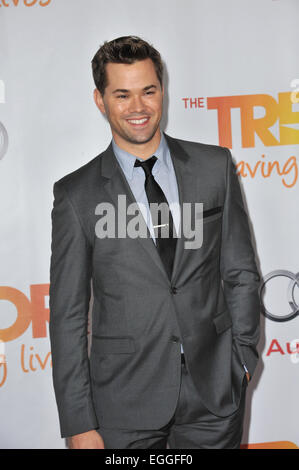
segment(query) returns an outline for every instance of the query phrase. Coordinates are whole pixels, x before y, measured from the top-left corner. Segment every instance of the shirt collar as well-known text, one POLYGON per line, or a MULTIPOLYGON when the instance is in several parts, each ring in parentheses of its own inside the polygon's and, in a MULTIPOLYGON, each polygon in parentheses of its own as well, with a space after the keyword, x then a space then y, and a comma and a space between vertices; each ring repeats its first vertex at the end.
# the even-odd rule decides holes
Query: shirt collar
MULTIPOLYGON (((125 151, 118 146, 113 137, 112 144, 114 153, 123 171, 128 179, 133 179, 134 166, 136 157, 140 162, 144 160, 131 154, 125 151)), ((160 143, 158 148, 149 158, 151 158, 154 154, 157 158, 157 161, 154 167, 153 172, 155 173, 161 170, 169 171, 170 167, 169 158, 170 158, 168 146, 165 138, 163 133, 161 133, 161 138, 160 143)))

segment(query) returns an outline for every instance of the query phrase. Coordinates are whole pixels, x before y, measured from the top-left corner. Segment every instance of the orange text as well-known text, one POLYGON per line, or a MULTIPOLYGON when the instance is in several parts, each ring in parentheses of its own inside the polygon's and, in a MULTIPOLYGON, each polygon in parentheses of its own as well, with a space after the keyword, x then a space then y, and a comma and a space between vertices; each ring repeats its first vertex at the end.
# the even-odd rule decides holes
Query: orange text
POLYGON ((13 325, 5 329, 0 329, 0 340, 4 342, 12 341, 22 335, 26 331, 30 324, 32 324, 32 334, 33 338, 42 338, 47 336, 47 330, 46 326, 49 321, 49 308, 45 308, 45 297, 49 295, 49 284, 30 285, 30 300, 20 291, 12 287, 0 286, 0 300, 5 300, 9 301, 15 305, 17 312, 17 317, 13 325))
POLYGON ((292 92, 282 92, 278 94, 278 100, 267 94, 242 95, 218 97, 207 97, 207 108, 217 110, 218 118, 219 145, 226 147, 232 148, 232 135, 231 108, 240 108, 242 148, 255 147, 255 136, 258 136, 265 146, 271 146, 299 144, 299 130, 291 126, 299 123, 299 112, 293 111, 292 92), (270 129, 278 120, 279 127, 279 140, 274 136, 270 129), (254 117, 254 110, 257 106, 263 108, 264 114, 261 118, 254 117))

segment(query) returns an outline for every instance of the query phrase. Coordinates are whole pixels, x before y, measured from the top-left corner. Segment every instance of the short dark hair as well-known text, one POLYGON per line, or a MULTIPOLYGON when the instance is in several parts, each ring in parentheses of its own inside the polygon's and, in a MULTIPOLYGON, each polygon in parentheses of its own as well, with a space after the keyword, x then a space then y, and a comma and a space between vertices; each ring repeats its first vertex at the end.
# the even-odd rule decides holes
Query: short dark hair
POLYGON ((154 47, 142 39, 136 36, 123 36, 108 42, 106 41, 98 50, 92 60, 92 69, 94 81, 97 88, 101 94, 103 96, 108 83, 106 69, 106 63, 113 63, 132 64, 136 62, 150 58, 154 65, 157 76, 162 88, 163 80, 163 66, 160 54, 154 47))

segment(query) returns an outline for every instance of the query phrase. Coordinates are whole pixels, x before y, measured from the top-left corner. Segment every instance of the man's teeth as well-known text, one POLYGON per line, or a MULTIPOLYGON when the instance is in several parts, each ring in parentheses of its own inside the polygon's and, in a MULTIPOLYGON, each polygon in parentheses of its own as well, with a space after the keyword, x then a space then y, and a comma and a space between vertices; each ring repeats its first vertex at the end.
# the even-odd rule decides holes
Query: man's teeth
POLYGON ((148 119, 149 118, 142 118, 144 119, 127 120, 131 123, 136 124, 141 124, 145 123, 148 119))

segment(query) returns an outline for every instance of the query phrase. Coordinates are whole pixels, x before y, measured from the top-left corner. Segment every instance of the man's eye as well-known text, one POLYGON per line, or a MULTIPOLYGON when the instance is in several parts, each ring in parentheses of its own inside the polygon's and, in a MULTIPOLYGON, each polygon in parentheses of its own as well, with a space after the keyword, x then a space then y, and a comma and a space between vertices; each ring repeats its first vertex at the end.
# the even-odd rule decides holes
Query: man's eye
POLYGON ((148 95, 153 95, 154 93, 154 91, 149 91, 145 93, 148 95))
POLYGON ((118 95, 117 98, 121 98, 122 99, 127 98, 127 95, 118 95))

